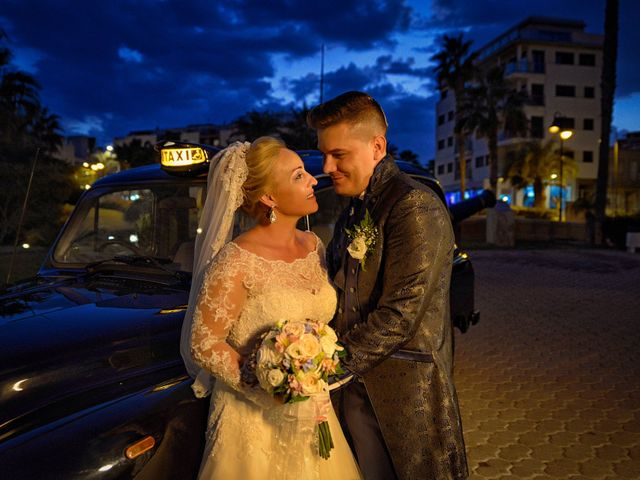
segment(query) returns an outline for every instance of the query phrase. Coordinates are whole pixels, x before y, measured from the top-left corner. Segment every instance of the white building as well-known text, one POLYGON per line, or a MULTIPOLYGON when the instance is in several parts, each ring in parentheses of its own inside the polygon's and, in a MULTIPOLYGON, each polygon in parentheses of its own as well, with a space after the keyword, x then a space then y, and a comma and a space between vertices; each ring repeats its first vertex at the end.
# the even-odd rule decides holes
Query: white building
MULTIPOLYGON (((528 138, 505 138, 504 134, 499 136, 498 175, 502 176, 505 157, 515 154, 519 144, 532 139, 539 139, 544 142, 554 136, 547 131, 557 113, 573 123, 573 136, 564 142, 564 156, 573 156, 579 168, 575 177, 565 175, 566 188, 563 194, 565 201, 569 202, 595 188, 597 170, 600 123, 600 86, 603 36, 586 33, 584 22, 540 17, 530 17, 493 40, 479 50, 478 65, 482 68, 497 64, 505 66, 505 76, 514 81, 516 88, 527 90, 530 100, 524 109, 530 125, 528 138)), ((436 109, 436 146, 435 173, 445 189, 450 202, 459 200, 459 173, 454 134, 455 98, 451 91, 443 90, 436 109)), ((467 140, 467 176, 466 189, 469 195, 489 185, 489 159, 486 139, 473 137, 467 140)), ((498 196, 515 205, 528 205, 532 200, 532 191, 528 189, 517 192, 506 181, 499 179, 498 196)), ((559 192, 559 186, 547 187, 548 206, 553 207, 559 192)))
POLYGON ((142 146, 152 146, 161 141, 168 140, 197 143, 215 146, 223 146, 227 144, 233 131, 233 126, 218 126, 210 124, 197 124, 184 127, 152 130, 136 131, 130 132, 124 137, 119 137, 114 139, 114 145, 119 146, 129 143, 134 140, 139 140, 142 146))

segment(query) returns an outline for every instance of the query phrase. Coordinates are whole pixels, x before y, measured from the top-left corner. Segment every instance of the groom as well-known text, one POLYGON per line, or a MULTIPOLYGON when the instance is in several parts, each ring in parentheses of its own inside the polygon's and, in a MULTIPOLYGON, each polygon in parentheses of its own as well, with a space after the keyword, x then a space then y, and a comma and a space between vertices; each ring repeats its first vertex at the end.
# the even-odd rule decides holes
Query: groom
POLYGON ((379 104, 363 92, 348 92, 315 107, 308 115, 307 122, 318 133, 318 146, 324 157, 323 171, 331 177, 337 194, 351 198, 350 206, 340 216, 327 251, 328 269, 338 291, 338 307, 334 324, 348 353, 343 365, 356 376, 356 380, 336 392, 332 398, 344 430, 366 479, 463 479, 468 475, 457 397, 452 378, 452 331, 449 315, 449 290, 454 242, 452 228, 447 208, 432 190, 400 172, 392 157, 386 153, 386 118, 379 104))

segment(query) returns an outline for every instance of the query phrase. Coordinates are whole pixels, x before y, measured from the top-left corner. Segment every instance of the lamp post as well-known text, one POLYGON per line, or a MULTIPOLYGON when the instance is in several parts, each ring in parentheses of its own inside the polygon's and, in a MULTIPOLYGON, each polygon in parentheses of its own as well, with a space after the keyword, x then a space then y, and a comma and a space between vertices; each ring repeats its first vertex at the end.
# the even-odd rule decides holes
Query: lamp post
POLYGON ((559 222, 562 222, 563 210, 563 192, 564 188, 563 181, 563 146, 564 140, 568 140, 573 134, 566 117, 563 117, 560 113, 556 112, 552 123, 549 127, 549 132, 553 134, 559 134, 560 140, 560 168, 559 183, 560 187, 559 210, 559 222))

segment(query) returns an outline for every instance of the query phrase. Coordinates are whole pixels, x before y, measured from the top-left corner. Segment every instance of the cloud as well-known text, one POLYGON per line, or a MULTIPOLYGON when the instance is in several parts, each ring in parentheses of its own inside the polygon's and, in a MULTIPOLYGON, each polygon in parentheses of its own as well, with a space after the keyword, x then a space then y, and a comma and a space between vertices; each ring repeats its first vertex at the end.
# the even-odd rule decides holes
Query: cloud
POLYGON ((81 119, 67 119, 63 121, 63 126, 69 133, 79 135, 85 135, 100 136, 104 131, 104 127, 105 119, 97 116, 89 115, 81 119))
MULTIPOLYGON (((564 2, 544 0, 532 4, 519 0, 508 2, 493 0, 432 0, 430 10, 418 0, 391 0, 300 2, 289 0, 230 0, 222 3, 209 0, 139 0, 127 2, 82 2, 78 0, 6 0, 3 5, 0 23, 11 35, 11 46, 22 68, 37 74, 43 102, 75 128, 103 132, 102 136, 126 134, 130 130, 176 126, 194 123, 229 121, 254 108, 277 110, 317 103, 320 83, 316 62, 321 45, 341 55, 327 60, 324 95, 326 99, 348 90, 364 90, 378 95, 392 122, 391 134, 399 147, 417 150, 422 160, 433 153, 433 81, 428 58, 437 47, 432 40, 442 33, 465 32, 477 48, 530 15, 551 14, 559 17, 584 18, 590 32, 602 32, 603 5, 575 0, 564 2), (89 121, 93 116, 103 123, 89 121)), ((629 0, 621 1, 618 97, 628 96, 640 89, 640 68, 635 60, 633 49, 640 41, 640 29, 636 29, 638 8, 629 0)))
MULTIPOLYGON (((372 65, 358 66, 352 63, 325 74, 325 99, 329 99, 347 91, 354 90, 364 91, 372 95, 382 105, 389 122, 388 141, 402 150, 409 149, 418 154, 420 162, 425 163, 433 156, 435 139, 434 114, 437 96, 433 95, 422 95, 407 92, 402 83, 394 84, 386 74, 395 74, 422 77, 428 73, 422 69, 415 69, 413 60, 395 60, 389 56, 379 56, 372 65)), ((312 98, 317 102, 319 75, 309 74, 299 78, 286 81, 283 87, 288 89, 298 98, 312 98)))
POLYGON ((137 63, 141 63, 143 59, 143 56, 139 51, 123 46, 118 49, 118 56, 126 62, 137 63))

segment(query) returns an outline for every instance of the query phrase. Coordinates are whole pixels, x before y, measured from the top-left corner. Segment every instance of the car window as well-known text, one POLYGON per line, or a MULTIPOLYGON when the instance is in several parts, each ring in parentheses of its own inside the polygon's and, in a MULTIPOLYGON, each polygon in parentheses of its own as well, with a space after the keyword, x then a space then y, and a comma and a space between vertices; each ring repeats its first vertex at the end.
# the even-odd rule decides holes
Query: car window
POLYGON ((124 189, 99 189, 81 202, 56 246, 53 257, 57 263, 82 264, 111 258, 117 255, 144 255, 173 261, 179 269, 191 270, 193 244, 197 231, 199 215, 204 199, 204 185, 159 185, 146 188, 124 189))

